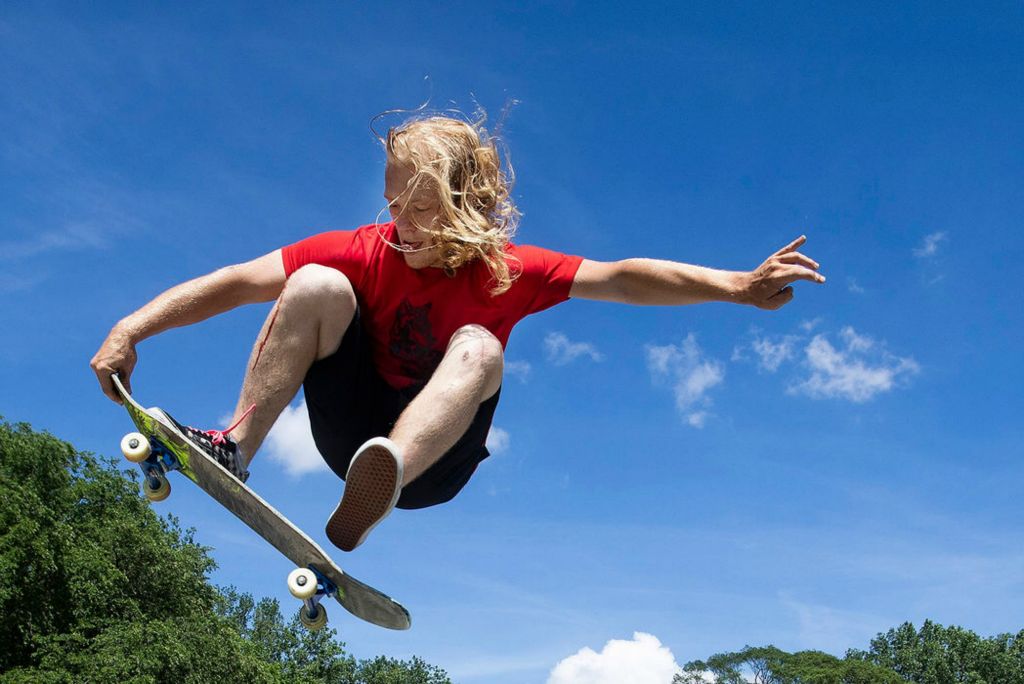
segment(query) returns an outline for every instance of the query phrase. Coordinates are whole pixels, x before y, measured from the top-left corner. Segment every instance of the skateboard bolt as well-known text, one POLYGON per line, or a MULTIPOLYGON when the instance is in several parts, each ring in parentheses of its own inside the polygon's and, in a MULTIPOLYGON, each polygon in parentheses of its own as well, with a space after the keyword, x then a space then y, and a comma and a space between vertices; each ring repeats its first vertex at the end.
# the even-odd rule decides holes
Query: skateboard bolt
POLYGON ((130 448, 134 449, 138 448, 139 444, 139 440, 134 438, 129 441, 129 444, 130 448))
POLYGON ((294 581, 300 586, 304 586, 307 582, 307 578, 304 576, 300 576, 294 581))

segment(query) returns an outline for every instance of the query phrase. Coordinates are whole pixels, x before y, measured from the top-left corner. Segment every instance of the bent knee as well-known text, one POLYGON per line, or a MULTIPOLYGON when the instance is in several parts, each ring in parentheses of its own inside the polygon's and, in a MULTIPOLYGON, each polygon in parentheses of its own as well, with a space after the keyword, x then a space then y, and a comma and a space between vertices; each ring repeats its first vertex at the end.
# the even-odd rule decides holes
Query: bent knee
POLYGON ((476 324, 469 324, 458 329, 453 335, 448 347, 449 353, 455 353, 460 361, 471 366, 482 368, 490 374, 496 375, 499 380, 503 371, 504 354, 500 340, 484 327, 476 324))
POLYGON ((355 291, 349 279, 341 272, 336 269, 316 264, 308 264, 296 270, 287 280, 281 297, 290 301, 313 301, 321 304, 326 301, 342 302, 350 306, 354 310, 356 302, 355 291))

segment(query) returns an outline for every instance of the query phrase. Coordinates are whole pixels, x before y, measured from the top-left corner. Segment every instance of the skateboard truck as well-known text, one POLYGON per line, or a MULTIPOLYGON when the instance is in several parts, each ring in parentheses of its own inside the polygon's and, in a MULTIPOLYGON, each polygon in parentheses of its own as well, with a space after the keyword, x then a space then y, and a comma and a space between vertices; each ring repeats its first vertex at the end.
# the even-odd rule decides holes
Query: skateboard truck
POLYGON ((337 597, 338 587, 312 566, 306 568, 297 568, 290 573, 288 579, 288 587, 291 594, 302 600, 304 605, 299 611, 300 622, 308 629, 316 630, 324 626, 327 621, 326 607, 319 604, 324 597, 337 597))
POLYGON ((138 431, 124 435, 121 444, 121 450, 126 459, 137 464, 144 475, 144 494, 152 502, 162 501, 170 495, 171 487, 165 473, 181 469, 180 459, 154 437, 147 437, 138 431))

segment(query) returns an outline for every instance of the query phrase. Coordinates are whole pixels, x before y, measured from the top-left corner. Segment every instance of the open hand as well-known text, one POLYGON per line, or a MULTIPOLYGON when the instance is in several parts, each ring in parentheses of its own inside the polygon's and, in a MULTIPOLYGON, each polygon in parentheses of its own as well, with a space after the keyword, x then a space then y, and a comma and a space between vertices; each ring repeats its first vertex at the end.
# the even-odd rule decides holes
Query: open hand
POLYGON ((764 263, 745 276, 742 297, 744 302, 768 310, 777 310, 794 298, 792 283, 800 279, 818 283, 825 283, 825 277, 818 272, 819 263, 795 250, 806 242, 806 236, 801 236, 772 255, 764 263))
POLYGON ((114 373, 118 374, 121 381, 127 391, 131 393, 130 376, 136 363, 137 357, 135 346, 130 337, 116 326, 110 333, 91 361, 90 366, 96 374, 103 392, 114 401, 121 404, 121 399, 113 385, 111 377, 114 373))

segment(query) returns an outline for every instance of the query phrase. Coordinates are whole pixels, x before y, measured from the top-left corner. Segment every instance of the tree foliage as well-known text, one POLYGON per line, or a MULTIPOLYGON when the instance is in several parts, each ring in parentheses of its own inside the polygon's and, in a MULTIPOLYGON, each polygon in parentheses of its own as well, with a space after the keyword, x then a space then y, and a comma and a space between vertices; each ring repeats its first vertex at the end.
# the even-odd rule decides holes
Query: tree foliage
POLYGON ((713 655, 706 661, 693 661, 685 665, 682 672, 675 677, 673 684, 707 684, 709 673, 714 684, 746 684, 751 681, 757 684, 899 684, 903 681, 893 672, 877 665, 859 660, 841 660, 831 655, 817 651, 804 651, 790 654, 773 646, 748 647, 739 651, 713 655))
POLYGON ((868 651, 851 650, 846 657, 880 665, 898 673, 904 681, 920 684, 1024 684, 1024 629, 1015 635, 1007 634, 984 638, 969 630, 954 626, 947 627, 926 620, 919 631, 909 622, 877 636, 868 651))
POLYGON ((82 452, 53 436, 0 421, 0 684, 96 682, 271 683, 327 682, 339 684, 448 684, 446 673, 415 658, 410 662, 380 658, 357 662, 334 637, 334 630, 309 632, 299 626, 297 618, 286 624, 276 601, 211 587, 206 576, 215 567, 211 556, 175 519, 157 517, 141 494, 133 472, 128 478, 111 463, 82 452))
POLYGON ((985 638, 959 627, 946 627, 927 621, 919 631, 909 622, 876 636, 868 651, 849 650, 843 660, 819 651, 804 651, 791 654, 771 646, 745 648, 740 651, 716 654, 707 660, 688 662, 674 679, 674 684, 795 684, 901 684, 908 681, 917 684, 1024 684, 1024 631, 985 638))

